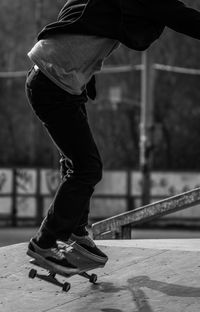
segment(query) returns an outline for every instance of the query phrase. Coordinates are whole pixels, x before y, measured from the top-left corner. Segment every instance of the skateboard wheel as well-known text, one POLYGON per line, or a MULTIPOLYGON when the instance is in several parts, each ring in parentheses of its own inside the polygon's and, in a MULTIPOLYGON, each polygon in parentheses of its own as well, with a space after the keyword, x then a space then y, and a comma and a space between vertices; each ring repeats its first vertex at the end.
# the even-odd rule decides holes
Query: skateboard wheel
POLYGON ((29 278, 30 278, 34 279, 35 278, 37 274, 37 270, 33 269, 32 268, 29 272, 29 278))
POLYGON ((89 281, 94 284, 97 282, 97 275, 96 274, 92 274, 90 277, 89 281))
POLYGON ((62 289, 63 291, 68 292, 70 290, 71 286, 71 284, 66 282, 66 283, 63 284, 63 288, 62 289))

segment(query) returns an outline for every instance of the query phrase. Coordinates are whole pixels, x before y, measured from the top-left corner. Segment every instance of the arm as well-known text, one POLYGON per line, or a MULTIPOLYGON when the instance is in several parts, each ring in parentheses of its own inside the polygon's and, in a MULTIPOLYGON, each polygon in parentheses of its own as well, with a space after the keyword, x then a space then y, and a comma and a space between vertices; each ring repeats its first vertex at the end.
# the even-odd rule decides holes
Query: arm
POLYGON ((156 20, 159 22, 176 31, 187 35, 200 40, 200 12, 192 8, 188 7, 182 2, 178 0, 140 0, 147 6, 149 11, 148 16, 154 20, 156 20))

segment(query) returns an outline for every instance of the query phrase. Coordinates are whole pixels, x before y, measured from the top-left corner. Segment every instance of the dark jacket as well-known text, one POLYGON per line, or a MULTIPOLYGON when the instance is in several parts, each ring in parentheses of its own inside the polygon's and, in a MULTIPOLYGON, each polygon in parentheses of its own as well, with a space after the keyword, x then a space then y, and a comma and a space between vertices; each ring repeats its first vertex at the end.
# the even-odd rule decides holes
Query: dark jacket
POLYGON ((166 26, 174 30, 185 34, 200 40, 200 12, 194 9, 187 7, 179 0, 68 0, 60 12, 57 21, 48 25, 42 30, 38 36, 38 40, 57 33, 72 33, 92 35, 96 35, 116 39, 131 49, 140 50, 145 50, 160 36, 166 26))

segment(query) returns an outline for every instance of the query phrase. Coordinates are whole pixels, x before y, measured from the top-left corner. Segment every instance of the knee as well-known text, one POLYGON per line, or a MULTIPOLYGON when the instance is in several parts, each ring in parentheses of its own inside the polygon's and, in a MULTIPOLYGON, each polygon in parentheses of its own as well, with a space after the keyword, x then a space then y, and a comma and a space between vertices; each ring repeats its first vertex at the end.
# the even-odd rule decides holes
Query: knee
POLYGON ((103 172, 103 168, 102 163, 100 163, 96 170, 94 174, 94 179, 95 185, 101 181, 102 180, 103 172))
POLYGON ((102 180, 102 176, 103 168, 102 163, 99 162, 97 166, 97 163, 95 166, 91 166, 86 169, 86 168, 82 171, 80 172, 81 180, 85 183, 94 187, 94 186, 102 180))

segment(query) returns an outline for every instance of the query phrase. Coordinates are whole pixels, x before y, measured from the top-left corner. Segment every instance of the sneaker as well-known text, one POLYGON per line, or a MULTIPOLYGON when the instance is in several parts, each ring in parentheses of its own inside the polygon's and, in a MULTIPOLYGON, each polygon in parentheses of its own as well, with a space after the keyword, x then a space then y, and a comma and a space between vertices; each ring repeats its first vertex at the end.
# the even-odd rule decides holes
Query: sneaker
POLYGON ((31 239, 30 244, 29 242, 28 248, 27 255, 35 259, 35 260, 51 266, 57 270, 66 273, 66 274, 79 273, 80 270, 75 266, 68 262, 63 251, 58 248, 57 244, 56 244, 52 247, 47 249, 43 249, 41 248, 31 239))
POLYGON ((74 234, 72 234, 67 242, 67 244, 71 246, 76 250, 85 256, 96 262, 98 262, 103 265, 105 265, 108 260, 108 259, 107 255, 102 252, 96 245, 94 242, 88 235, 84 236, 78 236, 74 234))

